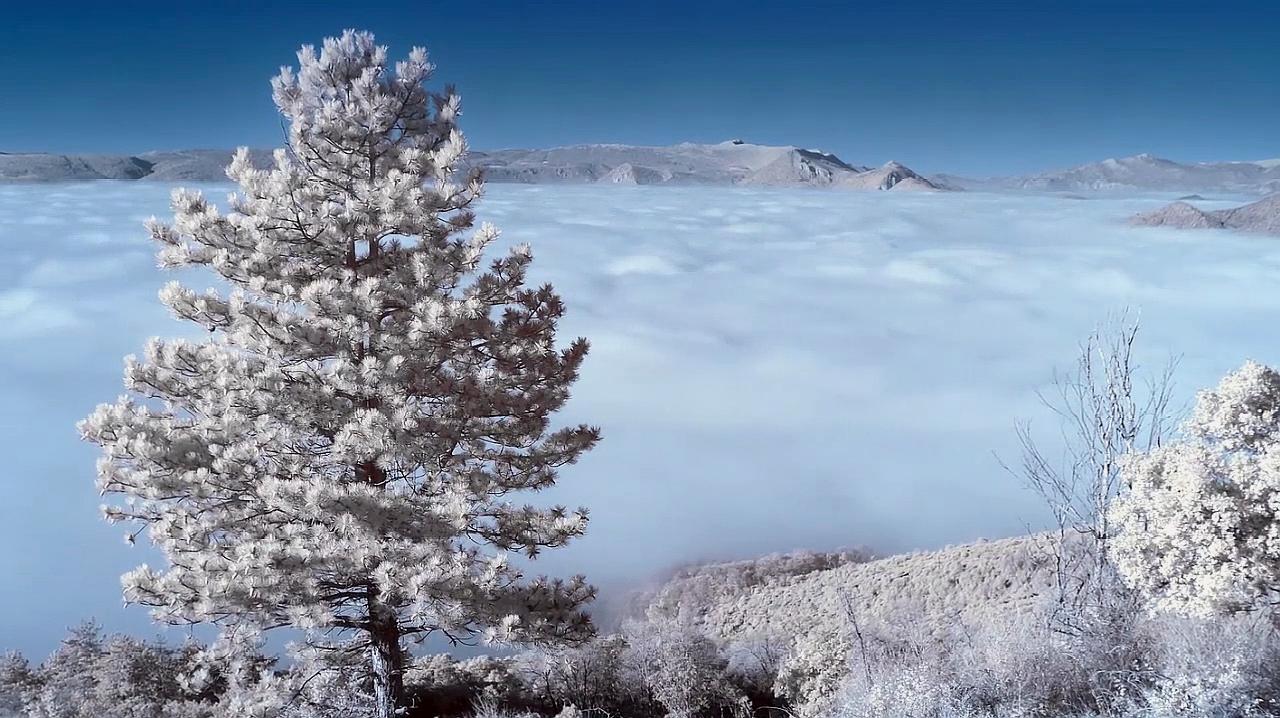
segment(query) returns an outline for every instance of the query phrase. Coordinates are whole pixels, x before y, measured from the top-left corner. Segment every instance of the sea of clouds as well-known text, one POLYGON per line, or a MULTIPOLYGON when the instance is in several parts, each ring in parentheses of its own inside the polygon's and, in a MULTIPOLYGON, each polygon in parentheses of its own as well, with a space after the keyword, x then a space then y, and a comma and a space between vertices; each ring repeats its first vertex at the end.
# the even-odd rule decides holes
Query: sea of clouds
MULTIPOLYGON (((1142 315, 1141 358, 1152 367, 1176 353, 1180 402, 1247 358, 1279 362, 1280 244, 1267 237, 1127 227, 1125 217, 1168 201, 1169 197, 1080 198, 970 193, 912 194, 716 188, 491 187, 478 213, 504 230, 503 242, 529 242, 535 251, 534 281, 553 281, 570 306, 562 334, 587 336, 594 346, 564 420, 600 424, 606 439, 595 452, 565 471, 552 499, 593 510, 589 536, 539 563, 554 573, 583 572, 613 592, 679 561, 750 556, 777 550, 865 545, 884 553, 1008 535, 1044 525, 1045 512, 992 454, 1016 460, 1015 420, 1032 418, 1052 443, 1052 423, 1035 396, 1073 358, 1076 345, 1107 314, 1128 307, 1142 315)), ((74 422, 119 393, 122 356, 139 351, 148 336, 188 333, 157 304, 156 291, 170 277, 156 269, 142 220, 166 213, 168 188, 158 183, 101 183, 0 186, 0 577, 0 646, 44 654, 69 624, 93 614, 110 627, 146 632, 143 611, 121 611, 117 575, 152 555, 120 542, 120 529, 100 522, 93 483, 95 448, 79 442, 74 422)), ((209 186, 208 194, 220 200, 230 187, 209 186)))

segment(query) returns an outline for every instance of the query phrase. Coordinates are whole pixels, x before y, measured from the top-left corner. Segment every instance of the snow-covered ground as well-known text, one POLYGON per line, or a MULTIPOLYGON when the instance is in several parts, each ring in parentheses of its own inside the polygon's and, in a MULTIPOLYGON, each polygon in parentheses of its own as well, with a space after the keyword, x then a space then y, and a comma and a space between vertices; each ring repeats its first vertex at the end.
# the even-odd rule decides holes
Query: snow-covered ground
MULTIPOLYGON (((1014 419, 1033 416, 1049 427, 1034 395, 1098 320, 1126 305, 1142 310, 1144 358, 1154 365, 1173 352, 1184 356, 1177 378, 1183 399, 1248 358, 1279 362, 1280 244, 1268 237, 1128 227, 1123 219, 1168 202, 1172 196, 1088 199, 963 193, 915 195, 760 189, 492 185, 478 213, 505 230, 505 239, 534 245, 536 281, 553 281, 571 307, 564 335, 586 335, 594 348, 565 419, 601 424, 603 445, 565 474, 554 498, 593 509, 593 527, 578 545, 546 560, 549 571, 581 570, 608 587, 683 559, 753 555, 779 549, 863 544, 884 552, 1019 533, 1043 521, 1035 500, 999 468, 992 451, 1014 458, 1014 419)), ((167 188, 157 183, 102 183, 0 186, 0 483, 0 541, 16 550, 0 552, 0 636, 5 646, 44 655, 68 624, 88 614, 141 631, 143 613, 120 614, 117 575, 148 556, 97 519, 92 447, 78 443, 74 422, 119 393, 121 360, 152 335, 190 331, 167 318, 154 296, 167 277, 155 268, 141 220, 166 213, 167 188)), ((219 199, 231 188, 213 185, 208 192, 219 199)))

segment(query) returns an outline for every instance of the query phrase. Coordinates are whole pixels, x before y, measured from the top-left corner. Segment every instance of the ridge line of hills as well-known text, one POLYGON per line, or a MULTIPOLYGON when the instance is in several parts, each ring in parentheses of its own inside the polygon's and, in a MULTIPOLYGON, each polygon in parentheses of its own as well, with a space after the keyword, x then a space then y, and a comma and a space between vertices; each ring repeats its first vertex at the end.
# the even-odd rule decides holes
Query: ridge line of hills
MULTIPOLYGON (((663 148, 610 144, 569 146, 538 150, 513 149, 470 152, 466 163, 483 168, 489 181, 532 184, 725 185, 787 187, 812 186, 862 190, 912 190, 935 191, 946 188, 893 161, 878 167, 852 165, 829 153, 789 146, 764 146, 734 140, 716 144, 684 143, 663 148)), ((224 167, 230 160, 231 150, 201 149, 126 155, 90 154, 0 153, 0 181, 35 182, 98 180, 224 181, 224 167)), ((252 149, 251 157, 255 165, 270 166, 271 151, 252 149)))
MULTIPOLYGON (((942 173, 926 177, 895 161, 878 166, 855 165, 826 152, 801 147, 756 145, 739 140, 715 143, 684 142, 667 146, 641 146, 610 143, 545 148, 472 151, 467 161, 483 167, 490 182, 642 184, 741 184, 745 186, 824 186, 869 189, 974 189, 990 191, 1078 192, 1152 191, 1171 192, 1227 192, 1261 196, 1280 191, 1280 159, 1207 163, 1179 163, 1149 154, 1108 159, 1064 169, 1015 177, 974 178, 942 173)), ((220 182, 231 150, 179 150, 150 152, 134 155, 88 154, 43 154, 39 152, 0 152, 0 179, 12 182, 54 182, 84 179, 151 179, 220 182)), ((257 149, 251 153, 256 164, 270 164, 271 152, 257 149)))
POLYGON ((1065 169, 1020 176, 977 178, 946 174, 934 175, 935 180, 947 185, 970 190, 1018 190, 1048 192, 1098 192, 1143 190, 1173 192, 1200 192, 1207 191, 1265 195, 1280 191, 1280 159, 1249 161, 1229 161, 1182 163, 1144 153, 1120 158, 1110 158, 1065 169))
MULTIPOLYGON (((977 178, 941 173, 926 177, 895 161, 876 167, 853 164, 833 154, 794 146, 767 146, 732 140, 716 144, 683 143, 667 146, 640 146, 620 144, 581 144, 543 149, 501 149, 470 152, 466 162, 483 168, 489 181, 534 184, 558 184, 806 186, 885 190, 934 190, 961 189, 986 191, 1071 192, 1099 193, 1124 191, 1207 192, 1265 195, 1280 192, 1280 160, 1180 163, 1145 153, 1121 158, 1111 158, 1065 169, 1020 176, 977 178)), ((185 181, 222 181, 230 149, 192 149, 134 154, 64 154, 0 152, 0 181, 35 182, 103 179, 185 181)), ((252 150, 255 163, 265 166, 272 160, 269 150, 252 150)))

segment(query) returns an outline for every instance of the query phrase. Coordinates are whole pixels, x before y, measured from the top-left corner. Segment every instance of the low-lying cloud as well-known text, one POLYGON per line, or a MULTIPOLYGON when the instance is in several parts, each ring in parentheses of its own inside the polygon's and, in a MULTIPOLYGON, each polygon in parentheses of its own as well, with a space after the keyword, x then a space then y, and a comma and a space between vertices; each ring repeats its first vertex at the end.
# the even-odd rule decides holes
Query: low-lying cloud
MULTIPOLYGON (((746 556, 776 550, 866 545, 882 550, 917 548, 1017 533, 1044 520, 1034 498, 1000 469, 991 452, 1014 456, 1013 421, 1024 416, 1048 422, 1035 397, 1054 369, 1071 361, 1076 343, 1107 313, 1127 305, 1142 310, 1142 355, 1154 364, 1172 352, 1185 355, 1178 379, 1184 397, 1249 357, 1274 360, 1280 342, 1269 329, 1280 310, 1280 245, 1265 237, 1129 228, 1121 220, 1166 198, 1072 199, 959 193, 934 195, 694 188, 490 187, 479 215, 504 229, 504 242, 530 242, 536 255, 532 280, 554 282, 570 306, 562 337, 587 336, 594 347, 564 420, 601 424, 606 440, 580 464, 565 471, 553 499, 593 509, 589 536, 542 563, 552 572, 579 572, 614 587, 687 559, 746 556)), ((121 544, 118 531, 97 520, 92 450, 77 441, 74 422, 120 392, 121 357, 140 350, 147 336, 190 332, 167 318, 154 296, 167 277, 155 268, 140 219, 166 213, 168 188, 147 182, 0 187, 0 421, 0 645, 43 653, 78 618, 96 615, 109 626, 145 631, 142 611, 121 612, 117 574, 150 556, 121 544)))

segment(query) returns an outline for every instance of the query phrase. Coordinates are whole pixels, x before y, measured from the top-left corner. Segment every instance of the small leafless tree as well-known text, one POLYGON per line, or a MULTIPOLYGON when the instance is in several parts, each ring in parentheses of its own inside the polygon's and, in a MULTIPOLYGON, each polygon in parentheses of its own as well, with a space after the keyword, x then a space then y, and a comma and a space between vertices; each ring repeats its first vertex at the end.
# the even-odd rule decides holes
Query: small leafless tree
POLYGON ((534 681, 542 684, 547 695, 556 702, 574 706, 582 711, 599 710, 606 713, 619 712, 639 700, 627 686, 628 682, 626 675, 629 646, 622 636, 610 635, 595 640, 582 646, 553 649, 542 654, 534 681))
POLYGON ((865 679, 869 688, 874 685, 871 664, 866 640, 860 623, 858 619, 858 613, 851 596, 847 590, 841 590, 839 594, 846 619, 849 623, 857 643, 864 672, 865 679))
POLYGON ((770 628, 766 619, 766 627, 762 630, 750 631, 734 638, 728 643, 727 650, 730 662, 729 671, 742 685, 761 695, 771 694, 774 689, 778 671, 786 657, 792 640, 789 634, 783 630, 770 628))
POLYGON ((1044 501, 1053 516, 1055 530, 1045 546, 1055 567, 1056 601, 1053 619, 1055 629, 1078 634, 1086 616, 1100 617, 1111 614, 1129 598, 1109 562, 1107 547, 1113 533, 1106 510, 1112 499, 1123 490, 1120 468, 1123 455, 1159 446, 1173 427, 1173 413, 1170 407, 1177 357, 1170 358, 1157 372, 1145 373, 1134 355, 1141 322, 1126 311, 1105 320, 1081 344, 1074 366, 1066 372, 1055 371, 1051 390, 1038 394, 1041 401, 1059 420, 1063 451, 1057 460, 1035 440, 1030 422, 1020 422, 1016 429, 1022 451, 1020 467, 1006 469, 1023 479, 1044 501))

